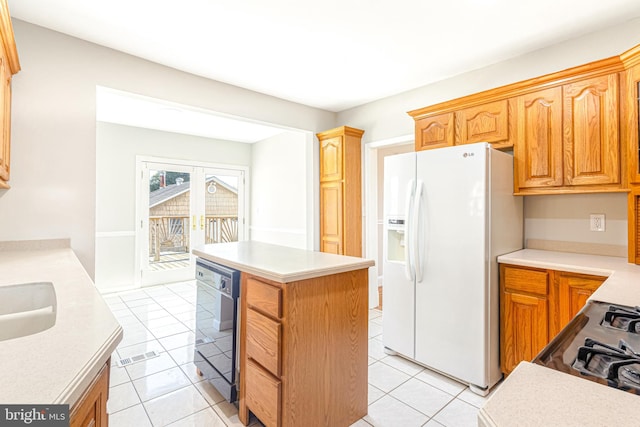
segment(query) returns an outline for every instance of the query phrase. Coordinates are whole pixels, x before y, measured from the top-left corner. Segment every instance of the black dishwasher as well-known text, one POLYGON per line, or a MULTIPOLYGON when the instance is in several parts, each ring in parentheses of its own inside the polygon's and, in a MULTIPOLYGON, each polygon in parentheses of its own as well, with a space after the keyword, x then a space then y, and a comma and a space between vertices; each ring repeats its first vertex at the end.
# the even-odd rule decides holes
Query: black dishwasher
POLYGON ((238 357, 238 299, 240 288, 240 272, 198 257, 196 264, 197 294, 196 321, 196 336, 194 362, 200 372, 228 401, 234 403, 237 399, 238 357))

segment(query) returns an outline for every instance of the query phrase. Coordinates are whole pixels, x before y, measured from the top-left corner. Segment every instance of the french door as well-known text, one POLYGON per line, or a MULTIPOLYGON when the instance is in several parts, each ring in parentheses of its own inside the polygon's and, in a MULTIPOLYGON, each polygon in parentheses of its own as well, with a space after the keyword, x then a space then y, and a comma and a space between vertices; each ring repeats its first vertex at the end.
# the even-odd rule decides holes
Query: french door
POLYGON ((189 164, 179 161, 173 162, 138 161, 139 175, 137 221, 137 262, 139 285, 144 286, 194 279, 195 275, 195 258, 191 253, 192 248, 206 244, 221 243, 243 240, 245 233, 245 169, 226 168, 189 164))

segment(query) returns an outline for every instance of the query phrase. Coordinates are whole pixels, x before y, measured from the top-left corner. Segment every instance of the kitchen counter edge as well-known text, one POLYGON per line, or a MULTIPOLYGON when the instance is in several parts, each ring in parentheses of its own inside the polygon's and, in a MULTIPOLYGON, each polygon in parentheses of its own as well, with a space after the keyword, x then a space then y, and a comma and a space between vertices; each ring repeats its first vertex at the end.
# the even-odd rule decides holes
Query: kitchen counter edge
POLYGON ((56 324, 47 330, 31 335, 0 342, 0 353, 4 362, 0 369, 4 390, 0 389, 0 401, 4 404, 68 404, 73 407, 111 356, 122 339, 123 330, 71 248, 38 246, 33 244, 33 249, 25 248, 0 250, 0 286, 22 283, 45 281, 53 283, 58 305, 56 324), (77 348, 80 339, 88 348, 77 348), (62 351, 65 347, 72 351, 62 351), (40 384, 34 390, 34 384, 40 384))

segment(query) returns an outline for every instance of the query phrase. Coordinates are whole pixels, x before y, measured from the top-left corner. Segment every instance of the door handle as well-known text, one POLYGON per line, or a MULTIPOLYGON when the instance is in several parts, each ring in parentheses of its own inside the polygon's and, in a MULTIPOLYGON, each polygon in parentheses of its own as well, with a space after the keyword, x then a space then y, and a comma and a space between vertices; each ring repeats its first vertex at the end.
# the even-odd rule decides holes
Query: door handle
POLYGON ((192 218, 192 230, 196 230, 197 225, 196 224, 196 217, 197 219, 196 215, 193 215, 192 218))
POLYGON ((205 226, 205 215, 201 215, 200 218, 200 226, 201 230, 204 230, 205 226))

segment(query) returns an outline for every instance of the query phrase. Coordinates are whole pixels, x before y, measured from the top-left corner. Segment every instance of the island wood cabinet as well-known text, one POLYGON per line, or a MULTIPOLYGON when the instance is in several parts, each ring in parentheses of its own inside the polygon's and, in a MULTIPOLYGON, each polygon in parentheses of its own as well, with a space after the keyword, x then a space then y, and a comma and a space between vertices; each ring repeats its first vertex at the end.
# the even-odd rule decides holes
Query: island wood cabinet
POLYGON ((91 384, 73 407, 70 414, 70 427, 108 427, 107 403, 109 388, 110 358, 97 375, 91 384))
POLYGON ((530 361, 555 337, 582 308, 591 294, 602 284, 606 277, 588 275, 558 271, 500 264, 500 323, 501 327, 500 338, 501 370, 507 375, 523 360, 530 361))
POLYGON ((280 283, 245 273, 241 274, 240 321, 240 370, 239 419, 247 426, 250 411, 267 427, 330 426, 349 426, 367 414, 368 332, 367 268, 353 271, 286 283, 280 283))
POLYGON ((320 251, 332 253, 359 257, 362 253, 362 225, 361 218, 362 214, 361 199, 361 137, 365 131, 345 126, 316 134, 320 143, 320 251))

